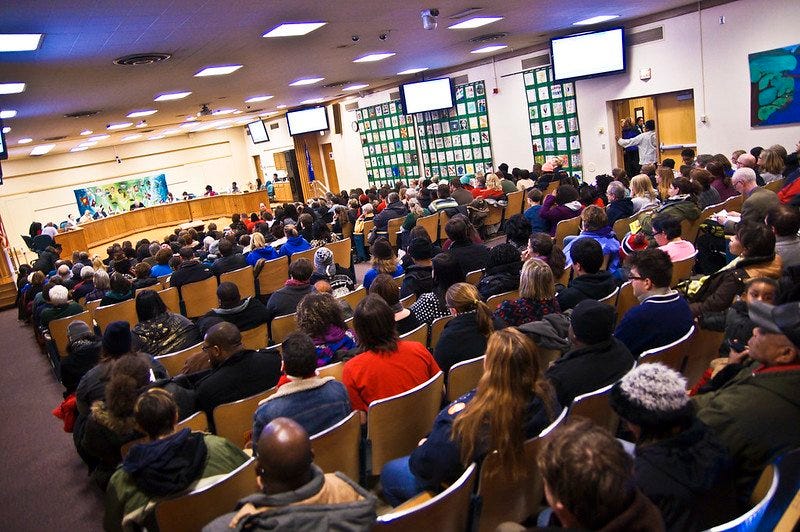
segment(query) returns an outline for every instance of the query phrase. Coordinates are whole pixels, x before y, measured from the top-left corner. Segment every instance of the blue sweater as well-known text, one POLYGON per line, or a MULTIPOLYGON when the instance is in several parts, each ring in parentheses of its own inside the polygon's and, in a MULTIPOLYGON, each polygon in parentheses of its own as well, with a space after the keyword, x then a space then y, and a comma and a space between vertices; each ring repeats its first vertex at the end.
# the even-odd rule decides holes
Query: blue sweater
POLYGON ((264 247, 251 250, 246 256, 246 263, 254 267, 259 259, 272 260, 279 256, 275 249, 268 245, 264 246, 264 247))
POLYGON ((689 330, 693 324, 693 317, 687 301, 677 292, 672 291, 665 295, 657 295, 646 298, 641 304, 630 309, 624 316, 614 332, 614 336, 627 346, 633 355, 637 357, 647 350, 667 345, 684 336, 689 330))
POLYGON ((311 249, 312 246, 303 237, 298 235, 297 237, 288 238, 286 243, 282 245, 278 253, 278 256, 286 256, 290 257, 294 253, 311 249))
MULTIPOLYGON (((366 273, 363 282, 363 286, 367 291, 374 280, 379 274, 379 272, 373 268, 370 268, 366 273)), ((399 264, 398 264, 395 271, 392 273, 392 277, 398 277, 404 273, 403 267, 399 264)))
POLYGON ((151 267, 151 277, 159 277, 165 275, 173 274, 173 270, 167 265, 156 264, 151 267))
POLYGON ((532 228, 532 232, 549 232, 550 227, 548 222, 540 217, 539 213, 542 207, 541 205, 533 205, 523 212, 525 217, 530 223, 532 228))
POLYGON ((572 240, 562 249, 567 259, 566 264, 567 268, 572 265, 572 260, 570 254, 571 248, 578 239, 587 237, 592 238, 600 244, 604 255, 609 255, 609 260, 607 270, 614 275, 620 267, 620 259, 619 255, 620 249, 620 243, 617 239, 611 227, 607 226, 599 231, 583 231, 573 240, 572 240))

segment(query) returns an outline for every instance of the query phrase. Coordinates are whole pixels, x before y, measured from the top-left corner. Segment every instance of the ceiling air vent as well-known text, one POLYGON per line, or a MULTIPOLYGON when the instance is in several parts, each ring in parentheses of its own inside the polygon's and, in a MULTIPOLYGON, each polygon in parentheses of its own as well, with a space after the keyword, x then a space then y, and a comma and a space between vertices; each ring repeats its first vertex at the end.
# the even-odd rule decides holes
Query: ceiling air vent
POLYGON ((494 41, 508 37, 508 32, 497 32, 499 33, 486 34, 469 39, 470 42, 479 44, 494 41))
POLYGON ((277 123, 274 123, 270 124, 270 130, 274 130, 279 129, 279 123, 275 122, 277 123))
POLYGON ((113 60, 114 64, 125 66, 135 66, 152 64, 164 61, 171 58, 173 54, 165 53, 143 53, 139 54, 134 54, 120 57, 113 60))
POLYGON ((321 87, 325 88, 335 88, 342 87, 351 83, 350 81, 344 80, 346 81, 341 81, 333 82, 326 84, 321 87))
POLYGON ((390 92, 389 96, 390 100, 393 100, 400 99, 400 94, 399 89, 398 91, 390 92))
POLYGON ((545 66, 550 64, 550 58, 549 54, 543 54, 522 60, 521 64, 523 69, 530 69, 538 67, 545 66))
POLYGON ((357 102, 353 102, 345 105, 345 111, 354 111, 358 109, 359 107, 357 102))
POLYGON ((85 110, 83 111, 79 111, 65 114, 64 117, 69 118, 82 118, 91 117, 100 114, 102 110, 85 110))
POLYGON ((469 79, 467 74, 463 74, 465 75, 458 76, 453 78, 453 83, 456 85, 461 85, 469 83, 469 79))
POLYGON ((63 135, 59 136, 55 136, 42 139, 42 141, 47 142, 55 142, 63 140, 67 138, 67 136, 63 135))

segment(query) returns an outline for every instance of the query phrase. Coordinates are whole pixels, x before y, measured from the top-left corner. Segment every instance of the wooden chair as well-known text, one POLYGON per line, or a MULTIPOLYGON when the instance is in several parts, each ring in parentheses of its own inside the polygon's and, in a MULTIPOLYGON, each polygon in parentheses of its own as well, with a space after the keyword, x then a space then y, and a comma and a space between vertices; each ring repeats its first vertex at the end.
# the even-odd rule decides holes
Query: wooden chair
POLYGON ((170 288, 159 290, 158 293, 164 303, 170 312, 177 314, 181 313, 179 292, 177 288, 171 287, 170 288))
POLYGON ((410 454, 417 445, 420 439, 428 434, 439 411, 441 405, 444 377, 441 371, 427 381, 401 394, 369 403, 367 415, 367 445, 371 447, 371 463, 365 465, 367 472, 373 475, 379 474, 384 464, 393 459, 410 454))
POLYGON ((685 360, 688 355, 691 344, 691 339, 695 332, 695 326, 692 326, 686 334, 677 340, 665 346, 654 348, 646 351, 639 355, 638 364, 657 363, 661 363, 680 373, 683 369, 685 360))
POLYGON ((432 242, 437 242, 439 239, 439 216, 438 212, 430 215, 418 218, 416 222, 416 226, 425 228, 432 242))
POLYGON ((355 309, 356 305, 367 295, 366 289, 362 286, 349 293, 338 297, 347 302, 351 308, 351 309, 355 309))
MULTIPOLYGON (((91 312, 87 310, 78 314, 50 321, 48 325, 50 336, 53 341, 58 354, 62 357, 67 356, 67 348, 68 344, 67 331, 69 324, 75 321, 82 321, 88 325, 90 329, 93 327, 91 312)), ((9 337, 7 340, 11 340, 9 337)))
POLYGON ((294 262, 302 258, 308 259, 313 265, 314 257, 315 251, 316 253, 316 248, 312 248, 310 249, 293 253, 289 259, 289 263, 294 262))
POLYGON ((354 224, 350 222, 348 222, 342 225, 342 234, 341 232, 342 239, 348 239, 352 237, 353 232, 354 228, 354 224))
POLYGON ((405 278, 405 274, 401 274, 401 275, 394 277, 393 278, 394 283, 398 291, 401 289, 403 283, 405 278))
POLYGON ((175 532, 198 531, 215 518, 233 510, 239 499, 258 491, 255 468, 256 458, 251 458, 223 479, 211 485, 188 494, 159 502, 155 510, 157 524, 161 532, 175 532))
POLYGON ((555 194, 556 191, 560 185, 560 181, 555 181, 549 183, 543 194, 545 197, 549 194, 555 194))
POLYGON ((218 300, 216 294, 216 290, 218 285, 216 277, 212 276, 204 280, 183 285, 180 290, 181 297, 184 304, 186 317, 191 318, 199 317, 205 314, 211 309, 218 305, 218 300))
MULTIPOLYGON (((337 381, 342 382, 343 370, 344 363, 342 361, 330 364, 317 368, 317 376, 321 378, 330 376, 337 380, 337 381)), ((351 478, 357 478, 356 476, 351 478)))
POLYGON ((217 435, 226 438, 242 449, 251 440, 254 414, 260 402, 274 394, 278 387, 273 387, 267 390, 243 399, 220 405, 215 407, 212 414, 217 435))
POLYGON ((680 261, 673 262, 673 271, 670 286, 675 287, 682 281, 690 278, 694 267, 697 254, 697 250, 695 253, 689 257, 680 261))
MULTIPOLYGON (((445 210, 438 212, 438 233, 440 241, 446 239, 445 227, 450 217, 445 210)), ((433 242, 433 235, 430 236, 433 242)))
POLYGON ((225 282, 231 282, 237 286, 242 299, 255 296, 256 295, 255 282, 252 266, 248 266, 221 274, 219 279, 220 283, 225 282))
POLYGON ((98 326, 102 335, 109 323, 116 321, 128 321, 132 329, 138 322, 138 317, 136 311, 134 298, 114 304, 95 308, 94 319, 98 326))
POLYGON ((351 315, 351 317, 344 320, 344 322, 348 329, 353 329, 353 325, 354 319, 351 315))
POLYGON ((725 201, 717 204, 707 206, 702 210, 700 215, 697 221, 698 225, 715 214, 719 212, 725 208, 725 201))
POLYGON ((770 190, 776 193, 782 189, 784 185, 784 179, 781 178, 770 182, 765 184, 763 188, 770 190))
POLYGON ((719 349, 725 336, 724 332, 697 328, 691 342, 684 368, 683 373, 687 380, 688 389, 692 387, 697 383, 711 363, 711 361, 720 356, 719 349))
POLYGON ((139 288, 135 290, 134 295, 134 299, 139 293, 150 290, 150 291, 154 291, 158 292, 158 291, 162 290, 162 285, 158 282, 154 284, 149 286, 139 288))
POLYGON ((576 396, 569 407, 568 420, 570 420, 577 416, 584 417, 589 419, 599 426, 607 428, 614 435, 619 424, 619 417, 612 408, 610 402, 610 395, 614 382, 597 390, 576 396))
POLYGON ((362 233, 365 247, 369 248, 369 235, 374 228, 374 220, 370 219, 371 220, 365 220, 363 225, 363 229, 362 233))
POLYGON ((598 302, 606 304, 614 308, 616 307, 616 302, 620 289, 618 286, 612 293, 605 297, 598 300, 598 302))
POLYGON ((268 324, 265 323, 252 329, 241 331, 242 340, 242 344, 246 349, 257 350, 267 347, 268 343, 268 324))
POLYGON ((352 265, 352 256, 351 252, 352 246, 352 242, 350 238, 345 238, 345 239, 326 244, 324 247, 330 249, 333 254, 334 259, 334 263, 343 268, 349 270, 352 265))
POLYGON ((171 275, 172 274, 165 274, 167 275, 158 276, 157 278, 158 280, 161 284, 162 288, 169 288, 170 286, 169 282, 171 275))
POLYGON ((695 242, 699 228, 699 219, 697 220, 691 221, 687 219, 683 219, 681 222, 681 238, 687 241, 691 242, 695 242))
POLYGON ((564 270, 560 277, 556 281, 557 283, 562 285, 566 287, 569 283, 572 273, 572 266, 567 266, 564 270))
POLYGON ((617 311, 616 320, 617 324, 621 321, 623 317, 630 309, 639 304, 638 300, 634 294, 631 281, 627 281, 619 288, 619 292, 617 297, 616 306, 617 311))
POLYGON ((546 349, 541 347, 537 345, 538 351, 537 357, 539 362, 539 368, 543 371, 547 368, 556 360, 562 355, 561 351, 557 349, 546 349))
POLYGON ((388 240, 393 249, 397 250, 399 246, 398 243, 399 234, 403 223, 405 221, 405 217, 398 217, 398 218, 389 219, 387 227, 388 235, 388 240))
POLYGON ((576 216, 572 218, 558 222, 554 238, 557 245, 563 249, 564 245, 564 240, 566 236, 576 235, 574 236, 580 235, 580 216, 576 216))
POLYGON ((486 303, 490 310, 493 311, 504 301, 513 301, 519 298, 519 290, 513 290, 503 293, 492 296, 487 299, 486 303))
POLYGON ((724 209, 728 212, 734 211, 737 212, 741 212, 742 207, 744 200, 743 196, 741 194, 734 196, 727 199, 724 203, 724 209))
POLYGON ((630 230, 630 223, 638 218, 638 213, 633 216, 619 219, 614 222, 613 226, 613 230, 616 236, 617 240, 622 241, 624 237, 630 230))
POLYGON ((276 291, 284 285, 289 276, 288 269, 289 263, 286 257, 281 257, 265 262, 261 271, 257 279, 257 287, 258 295, 262 297, 269 295, 276 291))
POLYGON ((431 351, 435 348, 444 329, 447 324, 454 316, 445 316, 443 317, 437 318, 431 323, 430 330, 430 347, 431 351))
POLYGON ((448 374, 448 383, 446 389, 446 400, 450 402, 454 401, 471 390, 475 389, 484 372, 485 355, 471 359, 462 361, 452 366, 448 374))
POLYGON ((101 301, 101 299, 97 299, 95 300, 89 301, 85 303, 85 309, 89 311, 92 315, 92 319, 94 319, 94 311, 98 308, 101 301))
POLYGON ((400 340, 413 341, 418 342, 425 346, 427 345, 428 333, 428 327, 427 323, 423 323, 415 329, 404 334, 400 336, 400 340))
POLYGON ((522 213, 523 209, 525 191, 518 191, 507 194, 507 204, 505 208, 504 217, 505 220, 509 219, 511 216, 522 213))
POLYGON ((413 293, 401 299, 400 302, 404 308, 409 308, 415 303, 417 299, 417 295, 413 293))
POLYGON ((202 352, 203 342, 199 342, 198 344, 177 352, 155 357, 157 361, 161 363, 165 368, 170 376, 174 376, 180 373, 186 362, 186 360, 195 355, 202 352))
POLYGON ((297 329, 296 318, 296 314, 290 314, 281 316, 275 317, 270 324, 270 339, 275 344, 282 343, 283 341, 289 334, 297 329))
POLYGON ((393 532, 415 532, 423 530, 435 530, 439 532, 465 532, 469 523, 471 496, 475 486, 477 465, 472 462, 459 478, 444 491, 420 504, 403 509, 396 509, 390 513, 379 516, 373 528, 374 531, 393 532))
POLYGON ((498 205, 489 205, 489 213, 487 217, 484 222, 484 226, 489 226, 499 224, 503 221, 504 208, 498 205))
POLYGON ((314 454, 314 463, 326 473, 332 473, 340 471, 352 479, 358 479, 360 471, 359 447, 361 438, 361 425, 358 411, 353 411, 345 418, 330 428, 311 436, 311 443, 314 454))
POLYGON ((477 286, 485 271, 484 269, 475 270, 467 273, 466 278, 466 282, 473 285, 473 286, 477 286))

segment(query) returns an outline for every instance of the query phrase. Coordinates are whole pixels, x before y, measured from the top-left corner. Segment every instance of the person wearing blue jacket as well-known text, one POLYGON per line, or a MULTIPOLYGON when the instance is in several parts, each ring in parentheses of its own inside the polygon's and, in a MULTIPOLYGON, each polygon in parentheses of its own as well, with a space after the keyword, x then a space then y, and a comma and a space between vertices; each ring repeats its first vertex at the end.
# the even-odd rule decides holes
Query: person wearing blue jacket
POLYGON ((246 258, 247 265, 254 266, 261 259, 270 260, 280 257, 272 246, 267 245, 264 235, 259 232, 254 232, 251 241, 251 251, 247 253, 246 258))
POLYGON ((600 207, 594 205, 590 205, 585 208, 581 214, 581 224, 582 230, 578 236, 566 240, 569 240, 564 247, 563 251, 567 258, 566 266, 568 267, 572 265, 570 253, 571 248, 575 241, 582 238, 592 238, 602 245, 603 255, 609 257, 608 264, 606 270, 613 275, 618 271, 621 265, 620 258, 620 242, 616 239, 616 235, 608 223, 608 219, 605 210, 600 207))
POLYGON ((291 257, 293 253, 304 251, 312 248, 311 244, 306 239, 299 235, 298 231, 294 225, 287 225, 284 229, 284 234, 287 240, 285 244, 283 244, 278 252, 277 256, 284 256, 291 257))

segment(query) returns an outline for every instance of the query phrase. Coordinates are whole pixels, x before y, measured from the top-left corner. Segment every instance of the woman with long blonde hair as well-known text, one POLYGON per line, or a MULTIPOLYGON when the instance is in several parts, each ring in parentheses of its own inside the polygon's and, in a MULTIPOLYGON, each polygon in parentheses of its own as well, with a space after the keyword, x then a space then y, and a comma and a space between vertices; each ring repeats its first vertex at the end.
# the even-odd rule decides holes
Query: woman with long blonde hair
POLYGON ((657 191, 653 187, 650 178, 644 174, 640 174, 633 177, 630 183, 631 191, 631 197, 634 208, 634 214, 646 208, 659 205, 657 191))
POLYGON ((524 472, 524 443, 528 439, 536 436, 551 423, 561 410, 551 386, 543 379, 537 357, 537 348, 531 339, 516 329, 510 328, 495 332, 489 338, 484 365, 484 373, 475 389, 461 397, 439 413, 430 434, 409 456, 392 461, 384 465, 381 478, 385 500, 395 506, 424 490, 439 490, 442 484, 454 481, 471 461, 481 461, 490 451, 497 451, 503 471, 513 478, 521 476, 524 472))
POLYGON ((542 320, 544 315, 561 312, 555 296, 555 285, 553 272, 549 265, 542 260, 533 258, 527 260, 523 265, 520 277, 519 298, 501 303, 493 313, 494 317, 502 321, 508 326, 516 326, 535 321, 542 320))
POLYGON ((454 364, 480 356, 485 353, 488 338, 496 328, 489 308, 481 299, 476 287, 470 283, 461 282, 453 285, 447 290, 445 298, 447 306, 453 318, 446 324, 440 337, 434 348, 434 357, 442 370, 447 373, 454 364))
POLYGON ((657 189, 660 199, 663 201, 670 197, 669 190, 673 183, 675 178, 673 170, 667 167, 661 166, 656 170, 656 179, 657 189))

